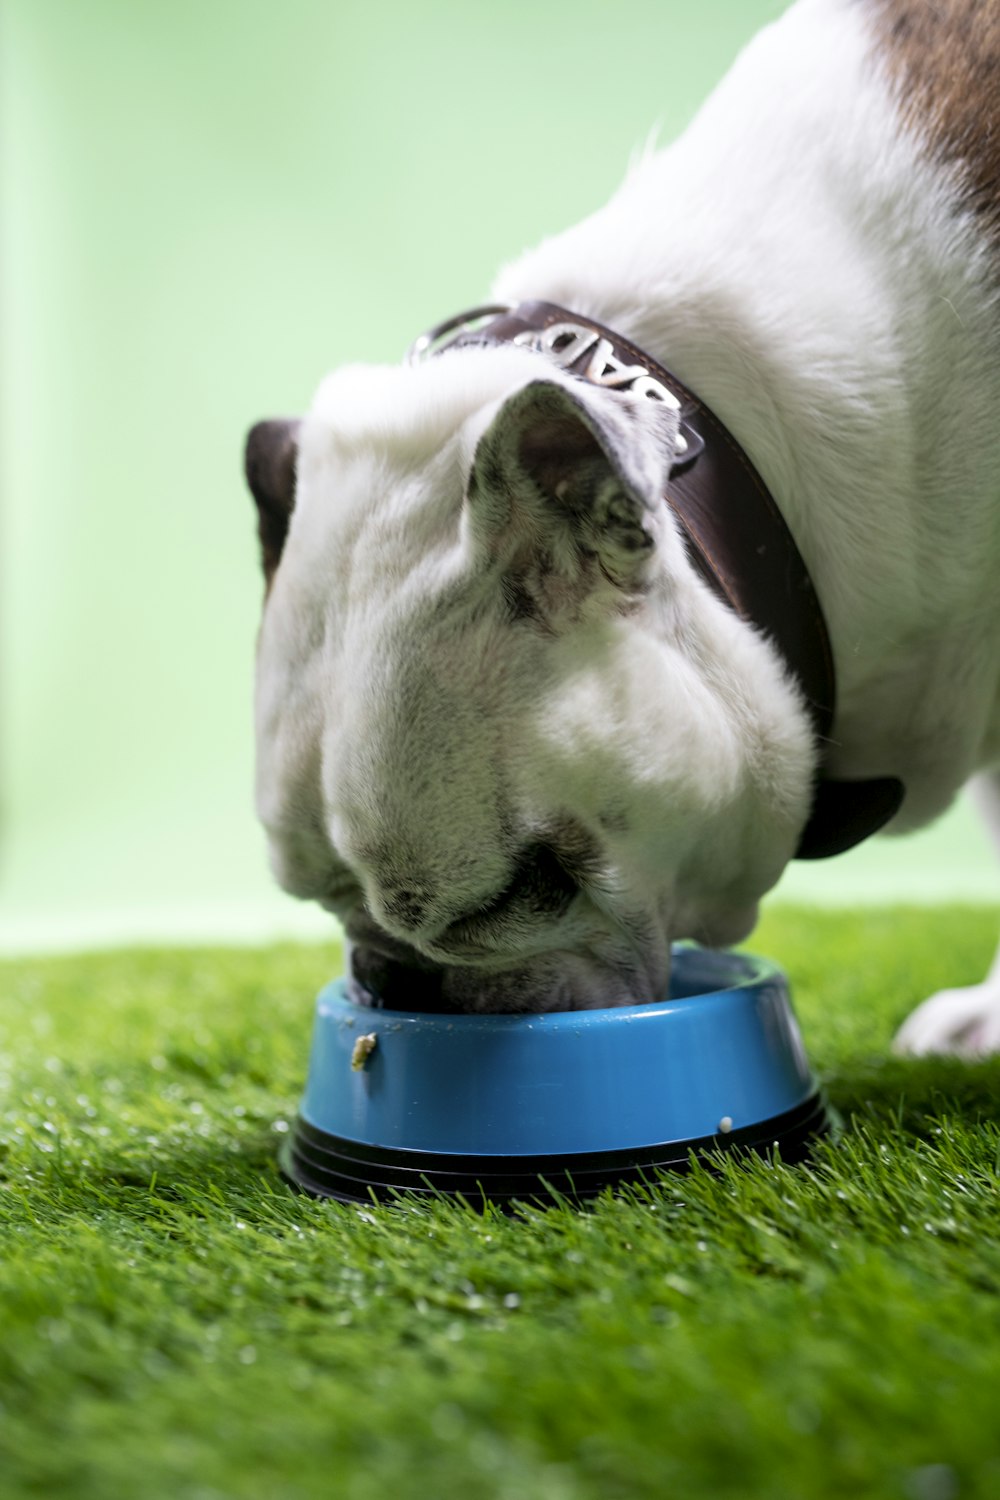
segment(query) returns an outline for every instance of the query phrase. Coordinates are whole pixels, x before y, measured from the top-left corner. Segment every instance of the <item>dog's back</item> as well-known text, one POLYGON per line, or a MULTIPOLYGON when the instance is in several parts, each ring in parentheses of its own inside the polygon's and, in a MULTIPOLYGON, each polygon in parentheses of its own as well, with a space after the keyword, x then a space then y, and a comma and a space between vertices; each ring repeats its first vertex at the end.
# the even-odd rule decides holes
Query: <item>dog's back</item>
POLYGON ((839 707, 829 768, 845 778, 880 775, 892 764, 908 788, 897 829, 916 827, 940 813, 975 769, 1000 759, 1000 421, 1000 5, 958 0, 932 5, 891 0, 802 0, 754 38, 680 140, 640 164, 606 208, 508 267, 493 290, 503 301, 542 296, 602 318, 657 354, 720 415, 761 470, 796 537, 819 593, 834 642, 839 707))

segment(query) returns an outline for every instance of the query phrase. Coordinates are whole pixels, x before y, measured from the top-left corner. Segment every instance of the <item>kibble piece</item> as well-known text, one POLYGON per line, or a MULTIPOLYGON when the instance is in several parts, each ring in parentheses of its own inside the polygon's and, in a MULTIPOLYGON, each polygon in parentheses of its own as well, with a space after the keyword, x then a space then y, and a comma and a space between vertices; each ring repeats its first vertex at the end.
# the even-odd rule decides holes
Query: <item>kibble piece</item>
POLYGON ((364 1069, 377 1044, 377 1034, 373 1032, 359 1036, 354 1045, 351 1058, 351 1066, 353 1070, 359 1071, 364 1069))

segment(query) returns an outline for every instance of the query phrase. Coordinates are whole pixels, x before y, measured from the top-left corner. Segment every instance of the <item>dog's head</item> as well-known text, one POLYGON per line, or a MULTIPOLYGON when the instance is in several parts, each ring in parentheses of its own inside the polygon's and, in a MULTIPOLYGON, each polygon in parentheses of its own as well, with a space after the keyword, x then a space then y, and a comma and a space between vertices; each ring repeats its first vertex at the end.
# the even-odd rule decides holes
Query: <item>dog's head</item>
POLYGON ((663 496, 676 436, 676 415, 660 402, 584 385, 526 349, 454 350, 417 368, 348 368, 326 379, 301 423, 261 423, 249 436, 246 471, 258 504, 267 594, 257 653, 257 801, 279 883, 337 913, 348 931, 354 982, 392 1006, 494 1010, 587 1007, 656 998, 667 979, 670 940, 688 935, 715 945, 740 939, 753 927, 757 901, 789 859, 808 806, 813 754, 805 718, 771 648, 710 595, 694 574, 663 496))

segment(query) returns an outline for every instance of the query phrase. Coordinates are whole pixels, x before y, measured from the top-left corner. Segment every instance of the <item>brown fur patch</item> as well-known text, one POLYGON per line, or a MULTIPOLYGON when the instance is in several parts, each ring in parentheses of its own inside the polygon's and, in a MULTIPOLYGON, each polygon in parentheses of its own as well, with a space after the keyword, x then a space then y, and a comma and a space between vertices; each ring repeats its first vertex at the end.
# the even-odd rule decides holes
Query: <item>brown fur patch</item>
POLYGON ((1000 242, 1000 4, 995 0, 862 0, 873 19, 876 38, 898 96, 905 124, 919 134, 937 159, 958 169, 965 199, 992 237, 1000 242))

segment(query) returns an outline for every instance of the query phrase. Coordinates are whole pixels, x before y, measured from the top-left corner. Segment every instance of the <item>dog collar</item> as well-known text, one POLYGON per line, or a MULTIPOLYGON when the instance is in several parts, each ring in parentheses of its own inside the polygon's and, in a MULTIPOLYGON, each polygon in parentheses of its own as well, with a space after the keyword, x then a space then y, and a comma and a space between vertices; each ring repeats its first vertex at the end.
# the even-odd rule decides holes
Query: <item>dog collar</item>
POLYGON ((546 301, 481 307, 440 323, 416 340, 407 356, 413 364, 430 355, 461 347, 512 343, 533 349, 587 383, 665 402, 680 414, 679 439, 665 498, 680 524, 692 563, 723 603, 772 640, 800 685, 821 755, 811 812, 795 855, 800 858, 820 858, 845 851, 882 827, 899 809, 905 790, 896 778, 841 782, 825 776, 821 766, 835 711, 835 672, 828 630, 812 580, 785 520, 750 458, 714 413, 670 371, 621 334, 585 316, 546 301))

